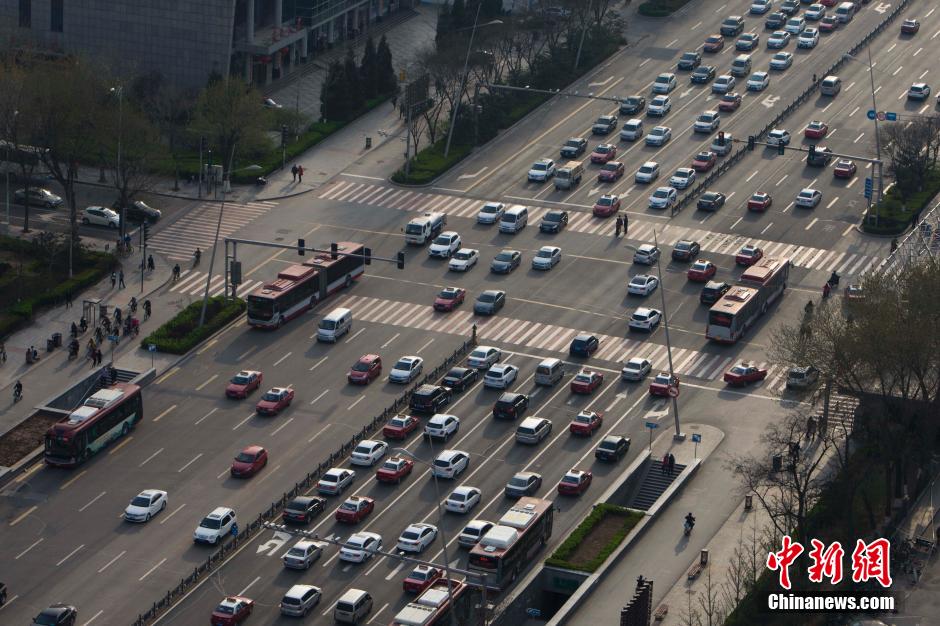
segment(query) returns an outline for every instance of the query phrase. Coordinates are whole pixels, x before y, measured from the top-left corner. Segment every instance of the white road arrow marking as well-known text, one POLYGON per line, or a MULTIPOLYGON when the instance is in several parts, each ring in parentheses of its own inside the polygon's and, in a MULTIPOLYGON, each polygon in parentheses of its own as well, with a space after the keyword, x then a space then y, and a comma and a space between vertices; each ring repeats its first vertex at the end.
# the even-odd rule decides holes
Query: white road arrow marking
POLYGON ((260 554, 266 552, 268 556, 272 556, 291 538, 290 534, 279 531, 275 531, 273 537, 267 541, 261 544, 257 548, 257 553, 260 554))
POLYGON ((658 421, 669 414, 669 410, 668 406, 661 410, 648 411, 642 420, 646 421, 658 421))
POLYGON ((780 96, 770 96, 765 97, 761 102, 762 105, 768 108, 772 108, 780 100, 780 96))
POLYGON ((458 176, 458 180, 477 177, 488 169, 488 165, 482 168, 482 169, 475 173, 470 174, 466 174, 458 176))
POLYGON ((609 82, 613 79, 612 75, 610 78, 609 76, 606 80, 599 82, 593 82, 588 84, 589 87, 602 86, 606 85, 609 82))
POLYGON ((883 14, 890 8, 891 4, 887 3, 879 3, 874 9, 875 11, 880 13, 883 14))
POLYGON ((686 97, 693 92, 693 88, 689 88, 679 94, 679 98, 684 98, 686 97))

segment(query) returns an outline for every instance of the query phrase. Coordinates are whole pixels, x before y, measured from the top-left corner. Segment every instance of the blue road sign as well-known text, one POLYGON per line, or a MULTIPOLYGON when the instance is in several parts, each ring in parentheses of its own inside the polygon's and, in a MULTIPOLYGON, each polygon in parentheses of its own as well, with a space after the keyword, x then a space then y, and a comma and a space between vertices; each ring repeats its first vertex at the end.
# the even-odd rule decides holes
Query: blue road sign
POLYGON ((645 422, 645 427, 652 430, 658 428, 659 426, 660 425, 654 422, 645 422))
POLYGON ((541 613, 540 609, 532 607, 526 609, 526 614, 530 617, 537 618, 541 617, 541 613))
POLYGON ((151 343, 152 344, 148 344, 148 351, 151 352, 155 352, 157 351, 157 347, 156 345, 151 343))
POLYGON ((116 335, 109 335, 108 334, 107 339, 112 342, 117 342, 119 339, 120 338, 116 335))
POLYGON ((696 443, 700 443, 702 439, 701 435, 699 434, 692 434, 691 439, 692 441, 696 443))
POLYGON ((896 112, 885 112, 885 119, 888 121, 897 121, 897 117, 898 117, 896 112))
POLYGON ((865 187, 864 194, 867 199, 872 198, 873 194, 873 178, 865 178, 865 187))
POLYGON ((867 111, 867 118, 870 120, 875 120, 876 118, 876 111, 872 109, 867 111))

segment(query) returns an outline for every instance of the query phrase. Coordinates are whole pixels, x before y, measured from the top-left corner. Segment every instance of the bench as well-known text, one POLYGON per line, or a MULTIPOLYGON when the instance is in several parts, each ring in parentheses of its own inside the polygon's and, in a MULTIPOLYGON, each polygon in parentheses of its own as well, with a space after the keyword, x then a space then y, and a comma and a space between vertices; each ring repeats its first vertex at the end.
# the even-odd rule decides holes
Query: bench
POLYGON ((687 577, 688 580, 695 580, 701 573, 705 566, 700 562, 696 563, 688 570, 687 577))
POLYGON ((669 608, 667 604, 662 604, 653 612, 653 617, 655 621, 662 621, 668 613, 669 608))

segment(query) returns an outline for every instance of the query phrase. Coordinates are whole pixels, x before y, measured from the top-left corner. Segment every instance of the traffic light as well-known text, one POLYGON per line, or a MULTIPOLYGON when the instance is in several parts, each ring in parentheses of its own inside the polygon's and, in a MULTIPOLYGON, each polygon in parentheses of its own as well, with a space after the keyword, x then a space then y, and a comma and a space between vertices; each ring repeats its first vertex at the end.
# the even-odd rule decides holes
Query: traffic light
POLYGON ((752 152, 755 148, 755 143, 756 141, 755 136, 752 135, 748 137, 747 145, 747 149, 752 152))
POLYGON ((808 155, 807 159, 812 161, 815 157, 816 153, 816 146, 811 144, 808 148, 808 155))
POLYGON ((149 223, 145 220, 142 224, 143 237, 143 241, 146 242, 149 238, 149 223))
POLYGON ((302 238, 298 238, 297 245, 297 251, 300 256, 304 256, 305 254, 305 240, 302 238))
POLYGON ((778 155, 784 155, 785 153, 785 145, 781 142, 777 145, 778 151, 778 155))
POLYGON ((718 134, 718 143, 723 146, 725 143, 725 136, 724 131, 719 131, 718 134))
POLYGON ((397 268, 400 269, 404 269, 405 263, 405 256, 404 252, 398 252, 397 257, 397 268))
POLYGON ((282 146, 286 146, 288 138, 288 125, 281 125, 281 140, 282 146))
POLYGON ((200 151, 206 151, 208 148, 208 142, 206 137, 202 136, 200 138, 200 151))
POLYGON ((372 253, 371 248, 364 248, 363 252, 364 260, 364 264, 367 265, 371 265, 372 255, 372 253))
POLYGON ((338 244, 334 242, 330 244, 331 254, 331 259, 336 260, 338 257, 338 244))

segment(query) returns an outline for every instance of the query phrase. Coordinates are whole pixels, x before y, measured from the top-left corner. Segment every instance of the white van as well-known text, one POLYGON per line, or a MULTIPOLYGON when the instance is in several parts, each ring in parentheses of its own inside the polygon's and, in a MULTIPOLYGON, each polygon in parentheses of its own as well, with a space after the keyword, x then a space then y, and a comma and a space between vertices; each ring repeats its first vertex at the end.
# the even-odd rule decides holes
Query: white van
POLYGON ((620 139, 627 141, 634 141, 640 139, 643 135, 643 125, 642 120, 634 118, 625 122, 620 132, 620 139))
POLYGON ((556 190, 570 190, 581 182, 583 174, 583 166, 581 162, 575 161, 569 161, 561 167, 557 169, 554 179, 554 183, 556 190))
POLYGON ((732 76, 739 77, 747 76, 751 71, 752 65, 751 56, 747 54, 741 54, 736 57, 732 63, 730 72, 732 76))
POLYGON ((835 17, 838 22, 843 23, 847 23, 852 20, 856 11, 856 5, 852 2, 842 2, 837 7, 835 11, 835 17))
POLYGON ((356 589, 348 589, 336 602, 333 613, 334 621, 339 622, 357 624, 372 610, 373 604, 373 600, 370 594, 364 590, 356 589))
POLYGON ((830 75, 823 78, 823 79, 820 85, 820 93, 825 96, 835 96, 841 91, 841 79, 837 76, 830 75))
POLYGON ((344 335, 350 331, 352 320, 352 311, 346 308, 339 307, 332 311, 320 321, 317 333, 317 340, 319 341, 335 343, 344 335))
POLYGON ((535 385, 552 386, 562 379, 564 372, 564 364, 559 358, 549 358, 542 361, 538 364, 534 378, 535 385))
POLYGON ((419 245, 423 245, 442 232, 446 222, 446 215, 442 213, 434 213, 428 212, 421 216, 413 219, 404 227, 405 239, 408 244, 419 245))
POLYGON ((528 211, 526 207, 522 206, 514 206, 504 213, 499 223, 499 232, 504 233, 515 234, 521 230, 526 226, 528 217, 528 211))

